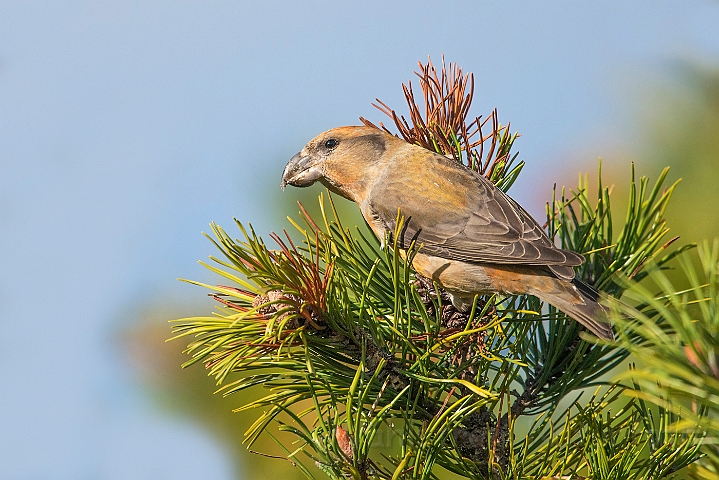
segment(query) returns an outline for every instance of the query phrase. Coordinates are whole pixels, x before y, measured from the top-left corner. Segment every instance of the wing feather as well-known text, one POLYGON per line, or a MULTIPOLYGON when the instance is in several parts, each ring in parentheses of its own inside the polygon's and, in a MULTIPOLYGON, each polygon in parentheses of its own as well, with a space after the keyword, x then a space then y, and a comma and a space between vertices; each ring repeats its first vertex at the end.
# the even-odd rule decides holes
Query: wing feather
POLYGON ((376 182, 370 196, 369 209, 373 218, 384 224, 390 233, 394 232, 398 210, 406 219, 400 244, 401 248, 408 248, 412 241, 421 246, 423 253, 453 260, 477 263, 547 265, 560 277, 571 279, 574 275, 572 267, 584 262, 582 255, 555 247, 541 227, 521 206, 484 177, 452 160, 440 155, 428 156, 423 150, 421 163, 412 154, 392 164, 384 171, 382 181, 376 182), (418 164, 426 167, 417 172, 418 164), (416 192, 423 192, 420 198, 416 192))

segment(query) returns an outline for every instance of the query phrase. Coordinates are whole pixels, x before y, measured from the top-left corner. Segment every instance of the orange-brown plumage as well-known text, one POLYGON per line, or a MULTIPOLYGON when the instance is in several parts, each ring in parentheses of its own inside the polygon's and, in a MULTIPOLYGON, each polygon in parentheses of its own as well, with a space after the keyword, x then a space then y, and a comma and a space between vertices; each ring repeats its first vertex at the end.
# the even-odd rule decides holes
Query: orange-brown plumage
POLYGON ((336 193, 357 203, 364 217, 379 239, 394 233, 398 210, 406 218, 401 237, 395 239, 404 250, 414 241, 421 247, 412 262, 417 272, 435 281, 452 295, 454 304, 459 308, 466 308, 476 294, 498 292, 534 295, 560 309, 602 338, 613 338, 605 312, 587 288, 574 279, 574 267, 585 261, 581 255, 555 247, 538 224, 524 209, 485 178, 455 161, 371 127, 339 127, 325 132, 312 139, 285 167, 281 184, 303 187, 319 181, 336 193))

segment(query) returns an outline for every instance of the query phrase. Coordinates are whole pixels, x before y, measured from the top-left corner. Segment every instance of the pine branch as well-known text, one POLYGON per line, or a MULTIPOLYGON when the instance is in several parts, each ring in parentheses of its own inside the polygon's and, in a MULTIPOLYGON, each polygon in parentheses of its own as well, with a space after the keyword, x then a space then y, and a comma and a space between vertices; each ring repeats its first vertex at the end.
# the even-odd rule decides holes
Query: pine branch
MULTIPOLYGON (((322 221, 316 221, 301 207, 299 222, 291 221, 303 240, 296 243, 289 234, 273 235, 270 247, 252 229, 237 222, 242 238, 234 239, 213 223, 214 242, 222 254, 206 267, 221 276, 228 286, 203 285, 220 304, 214 316, 183 319, 175 323, 175 337, 190 337, 187 365, 202 362, 226 395, 245 390, 256 392, 255 399, 237 411, 262 411, 244 439, 250 449, 262 434, 277 440, 281 453, 311 478, 313 471, 299 460, 304 458, 330 478, 436 478, 440 469, 476 479, 592 477, 597 478, 659 478, 680 470, 697 458, 699 445, 695 432, 670 432, 669 426, 681 417, 667 405, 649 409, 640 395, 626 403, 618 400, 625 387, 616 386, 580 402, 587 388, 607 385, 601 378, 624 361, 632 348, 621 349, 608 342, 588 342, 577 323, 531 296, 478 296, 469 314, 455 310, 444 291, 412 270, 413 248, 404 253, 389 239, 382 243, 343 226, 331 199, 319 201, 322 221), (381 449, 376 443, 385 431, 400 441, 400 449, 381 449), (574 398, 569 409, 560 408, 571 394, 574 398)), ((633 283, 616 279, 622 274, 636 282, 647 276, 647 267, 663 268, 676 254, 668 254, 663 214, 675 185, 663 189, 666 170, 650 190, 648 180, 631 178, 630 201, 624 227, 614 241, 609 189, 602 187, 600 170, 598 196, 594 202, 587 197, 585 184, 548 205, 547 230, 555 241, 588 257, 578 276, 607 296, 620 297, 633 283)), ((391 117, 402 138, 451 157, 488 177, 506 191, 524 166, 510 151, 517 136, 498 123, 496 110, 486 119, 468 117, 474 93, 473 77, 444 62, 439 74, 432 64, 419 65, 423 107, 417 106, 411 85, 405 86, 410 122, 380 101, 378 108, 391 117), (492 126, 487 136, 482 131, 490 121, 492 126)), ((633 317, 655 320, 664 312, 657 303, 644 299, 631 307, 633 317)), ((627 327, 620 340, 637 348, 650 343, 649 337, 627 327)), ((401 235, 403 221, 400 217, 392 239, 401 235)), ((643 395, 652 395, 652 389, 636 386, 643 395)), ((696 358, 710 350, 691 349, 696 358)))
POLYGON ((660 289, 659 294, 651 292, 644 286, 624 276, 623 281, 628 291, 627 295, 645 307, 641 312, 625 304, 614 304, 617 320, 623 327, 619 341, 636 359, 641 366, 618 374, 615 381, 631 381, 629 394, 638 399, 649 402, 676 415, 670 426, 674 431, 703 436, 702 453, 706 456, 696 470, 699 478, 716 478, 719 473, 719 449, 716 444, 719 437, 719 344, 719 239, 714 239, 713 243, 702 242, 693 258, 686 253, 679 256, 679 262, 684 278, 689 279, 690 289, 679 291, 660 268, 651 264, 648 275, 660 289))
MULTIPOLYGON (((402 85, 409 110, 410 121, 380 100, 374 106, 392 120, 401 137, 409 143, 415 144, 449 157, 486 176, 506 192, 514 182, 524 166, 524 161, 512 167, 518 155, 510 152, 519 133, 510 134, 510 123, 505 126, 499 123, 496 108, 485 119, 480 116, 471 119, 469 115, 474 95, 474 74, 466 74, 455 64, 446 65, 443 57, 440 74, 430 59, 426 64, 419 63, 419 72, 415 72, 419 80, 423 103, 421 107, 417 104, 411 82, 402 85)), ((378 127, 367 119, 359 117, 365 125, 382 129, 389 133, 394 133, 381 122, 378 127)))

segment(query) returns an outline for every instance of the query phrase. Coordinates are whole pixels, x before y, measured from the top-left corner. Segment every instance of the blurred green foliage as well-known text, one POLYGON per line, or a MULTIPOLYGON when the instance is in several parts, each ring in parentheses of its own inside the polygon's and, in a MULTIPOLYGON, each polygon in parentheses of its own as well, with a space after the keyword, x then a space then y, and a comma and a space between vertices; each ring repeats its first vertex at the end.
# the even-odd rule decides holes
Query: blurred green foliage
POLYGON ((667 82, 660 88, 651 91, 644 98, 643 116, 640 128, 646 136, 642 150, 638 153, 638 162, 644 168, 651 168, 656 171, 667 165, 671 166, 673 178, 682 178, 683 187, 677 193, 667 214, 667 221, 672 227, 673 234, 681 235, 683 242, 697 242, 719 236, 719 69, 691 64, 682 64, 676 71, 673 82, 667 82))

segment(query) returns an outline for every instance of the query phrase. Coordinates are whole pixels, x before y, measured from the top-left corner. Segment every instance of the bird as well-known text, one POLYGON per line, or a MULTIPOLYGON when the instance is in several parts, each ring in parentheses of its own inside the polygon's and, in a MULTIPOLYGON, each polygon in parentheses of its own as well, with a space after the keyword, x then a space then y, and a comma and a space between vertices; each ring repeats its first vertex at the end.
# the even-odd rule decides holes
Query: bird
POLYGON ((318 181, 331 191, 357 204, 368 225, 380 240, 393 237, 401 214, 404 221, 394 242, 405 251, 415 245, 411 260, 413 269, 448 292, 454 306, 466 312, 478 294, 504 293, 532 295, 564 312, 600 338, 610 340, 614 338, 605 308, 599 304, 599 295, 595 290, 575 277, 575 268, 584 262, 584 257, 576 252, 556 247, 535 219, 513 199, 484 176, 453 159, 407 142, 381 129, 370 126, 344 126, 327 130, 311 140, 289 160, 282 173, 281 186, 307 187, 318 181))

